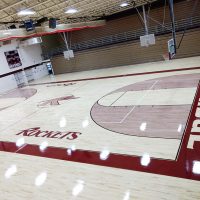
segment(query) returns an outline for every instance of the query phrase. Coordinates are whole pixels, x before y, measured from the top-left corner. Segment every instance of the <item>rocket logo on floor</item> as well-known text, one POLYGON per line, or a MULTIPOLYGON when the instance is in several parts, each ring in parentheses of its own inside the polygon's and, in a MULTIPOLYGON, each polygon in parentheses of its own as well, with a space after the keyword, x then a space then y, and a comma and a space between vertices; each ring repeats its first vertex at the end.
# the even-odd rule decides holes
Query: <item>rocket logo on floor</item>
POLYGON ((62 101, 66 101, 79 98, 80 97, 76 97, 73 95, 68 95, 70 96, 66 96, 52 99, 43 101, 38 104, 38 107, 42 107, 53 106, 60 105, 61 100, 62 101))
POLYGON ((34 127, 36 128, 31 128, 24 130, 23 130, 16 134, 17 135, 19 135, 29 137, 40 137, 44 138, 61 139, 74 140, 78 138, 82 133, 73 131, 64 132, 56 131, 42 131, 40 127, 34 127))

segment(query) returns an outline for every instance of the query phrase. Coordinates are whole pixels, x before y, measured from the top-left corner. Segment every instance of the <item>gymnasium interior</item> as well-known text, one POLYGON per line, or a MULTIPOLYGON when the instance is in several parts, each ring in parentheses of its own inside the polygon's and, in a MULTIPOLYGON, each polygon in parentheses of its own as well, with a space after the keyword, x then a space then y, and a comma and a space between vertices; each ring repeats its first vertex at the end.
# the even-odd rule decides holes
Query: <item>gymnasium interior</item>
POLYGON ((0 200, 44 200, 162 200, 196 200, 200 199, 200 63, 200 0, 38 0, 0 0, 0 144, 0 200))

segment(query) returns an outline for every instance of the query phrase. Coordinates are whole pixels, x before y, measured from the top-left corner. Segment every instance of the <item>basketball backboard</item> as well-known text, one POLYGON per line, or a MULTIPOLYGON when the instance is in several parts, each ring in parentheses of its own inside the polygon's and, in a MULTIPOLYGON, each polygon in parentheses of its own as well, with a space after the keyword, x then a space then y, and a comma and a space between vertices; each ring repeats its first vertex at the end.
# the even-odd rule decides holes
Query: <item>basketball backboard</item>
POLYGON ((150 34, 148 35, 140 36, 140 43, 143 48, 143 46, 148 47, 150 45, 154 45, 155 43, 155 35, 154 34, 150 34))
POLYGON ((170 39, 168 42, 168 47, 169 59, 172 59, 176 54, 176 50, 175 46, 174 39, 170 39))

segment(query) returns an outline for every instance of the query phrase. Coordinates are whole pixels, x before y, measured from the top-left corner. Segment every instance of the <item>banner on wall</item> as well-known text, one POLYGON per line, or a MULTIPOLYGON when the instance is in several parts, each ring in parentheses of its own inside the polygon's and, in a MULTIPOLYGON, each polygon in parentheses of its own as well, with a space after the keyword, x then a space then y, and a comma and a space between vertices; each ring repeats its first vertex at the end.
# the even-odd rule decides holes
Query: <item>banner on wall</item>
POLYGON ((10 69, 22 66, 22 64, 21 60, 19 56, 19 54, 17 50, 13 50, 13 51, 4 52, 4 53, 6 57, 6 59, 10 69))

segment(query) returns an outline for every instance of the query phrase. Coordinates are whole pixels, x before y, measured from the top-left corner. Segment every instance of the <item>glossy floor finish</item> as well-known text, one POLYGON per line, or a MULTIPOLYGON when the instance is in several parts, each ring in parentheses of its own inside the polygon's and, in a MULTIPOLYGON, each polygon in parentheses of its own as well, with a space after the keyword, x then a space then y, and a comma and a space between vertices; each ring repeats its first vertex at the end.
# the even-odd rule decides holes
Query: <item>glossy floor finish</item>
POLYGON ((165 62, 151 63, 133 66, 129 66, 59 75, 54 77, 46 77, 41 80, 33 82, 26 87, 10 91, 0 95, 0 195, 1 200, 26 199, 80 199, 117 200, 146 199, 150 200, 161 199, 200 199, 200 119, 200 87, 199 83, 200 77, 200 57, 196 57, 165 62))

